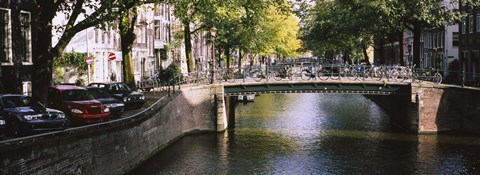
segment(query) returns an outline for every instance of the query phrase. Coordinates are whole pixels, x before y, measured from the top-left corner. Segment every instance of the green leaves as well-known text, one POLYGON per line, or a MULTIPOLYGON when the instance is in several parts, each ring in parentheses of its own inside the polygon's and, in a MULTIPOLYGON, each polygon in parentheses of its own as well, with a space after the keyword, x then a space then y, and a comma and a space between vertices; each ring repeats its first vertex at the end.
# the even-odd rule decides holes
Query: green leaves
POLYGON ((87 71, 87 67, 86 60, 85 60, 87 55, 86 53, 72 52, 68 53, 65 53, 61 54, 58 58, 54 60, 53 64, 53 68, 55 69, 70 66, 75 67, 79 75, 84 75, 87 71))

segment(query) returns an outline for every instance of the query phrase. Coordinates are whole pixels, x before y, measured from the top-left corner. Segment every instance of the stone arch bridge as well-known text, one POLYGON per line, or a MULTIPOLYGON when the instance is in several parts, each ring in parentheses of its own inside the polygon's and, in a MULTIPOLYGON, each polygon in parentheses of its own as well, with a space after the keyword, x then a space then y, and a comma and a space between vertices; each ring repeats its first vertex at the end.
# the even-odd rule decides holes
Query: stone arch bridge
POLYGON ((480 89, 463 87, 453 85, 437 84, 430 82, 415 83, 407 82, 367 81, 334 80, 300 81, 288 81, 274 81, 258 82, 250 81, 235 83, 224 83, 213 85, 216 90, 215 98, 217 106, 217 130, 222 130, 227 128, 229 119, 233 122, 234 114, 229 104, 234 102, 236 95, 257 94, 290 93, 331 93, 364 94, 388 110, 392 115, 392 120, 404 127, 413 132, 422 133, 461 132, 476 133, 480 131, 477 124, 480 124, 480 89))

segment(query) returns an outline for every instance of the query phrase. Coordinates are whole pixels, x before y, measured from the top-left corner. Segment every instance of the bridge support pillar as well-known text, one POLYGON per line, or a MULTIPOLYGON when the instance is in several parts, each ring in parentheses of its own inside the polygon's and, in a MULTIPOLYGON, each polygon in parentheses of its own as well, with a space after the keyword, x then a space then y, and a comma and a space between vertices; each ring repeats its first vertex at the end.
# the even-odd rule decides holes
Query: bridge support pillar
POLYGON ((226 95, 225 100, 226 105, 225 105, 227 113, 228 121, 228 128, 235 128, 235 108, 237 101, 237 96, 227 96, 226 95))
POLYGON ((219 84, 217 84, 212 86, 212 96, 213 94, 212 103, 216 105, 214 105, 214 112, 213 112, 216 118, 216 128, 217 132, 223 132, 227 130, 228 124, 226 109, 226 105, 224 95, 224 90, 223 85, 219 84))
POLYGON ((436 133, 444 131, 451 131, 455 122, 453 121, 451 116, 445 115, 444 111, 442 111, 442 97, 444 97, 444 89, 440 88, 436 88, 431 85, 424 85, 422 86, 412 86, 412 91, 411 100, 413 105, 412 106, 410 114, 413 118, 417 118, 418 122, 418 133, 426 133, 424 134, 432 133, 436 133))

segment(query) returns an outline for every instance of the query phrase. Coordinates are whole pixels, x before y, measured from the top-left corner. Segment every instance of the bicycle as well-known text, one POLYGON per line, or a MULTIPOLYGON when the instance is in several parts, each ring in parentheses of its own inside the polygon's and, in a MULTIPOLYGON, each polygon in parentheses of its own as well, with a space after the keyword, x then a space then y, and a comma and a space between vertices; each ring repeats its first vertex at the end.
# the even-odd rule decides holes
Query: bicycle
POLYGON ((408 80, 414 81, 415 78, 416 80, 416 75, 414 71, 413 72, 413 68, 416 66, 414 65, 410 67, 401 66, 399 71, 399 77, 400 77, 402 82, 404 82, 408 80))
POLYGON ((273 71, 272 75, 275 80, 279 81, 283 79, 288 78, 290 80, 292 80, 293 75, 291 67, 287 65, 287 66, 284 67, 276 71, 273 71))
POLYGON ((316 72, 317 67, 316 66, 312 66, 309 68, 310 67, 303 68, 300 75, 302 80, 309 80, 313 78, 316 78, 317 75, 316 74, 317 70, 316 72))
POLYGON ((262 70, 258 69, 252 69, 250 73, 252 77, 254 80, 254 81, 258 82, 267 77, 266 76, 266 75, 262 70))
POLYGON ((431 67, 426 69, 424 68, 422 68, 420 72, 421 72, 420 74, 416 73, 416 79, 415 79, 417 83, 420 83, 424 81, 431 81, 435 83, 435 84, 439 84, 441 83, 443 79, 442 75, 437 71, 439 70, 431 67))

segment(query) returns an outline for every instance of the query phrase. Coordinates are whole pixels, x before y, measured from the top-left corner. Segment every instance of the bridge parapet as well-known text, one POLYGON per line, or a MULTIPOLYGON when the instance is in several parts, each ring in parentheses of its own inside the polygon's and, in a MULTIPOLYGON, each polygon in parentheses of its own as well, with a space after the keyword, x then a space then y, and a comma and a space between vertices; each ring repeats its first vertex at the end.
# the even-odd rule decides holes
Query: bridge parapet
POLYGON ((367 81, 347 81, 343 80, 344 81, 283 81, 261 82, 230 83, 224 85, 225 91, 225 95, 230 96, 249 94, 281 93, 337 93, 360 94, 385 95, 402 94, 409 94, 409 87, 410 83, 398 82, 389 82, 367 81))

